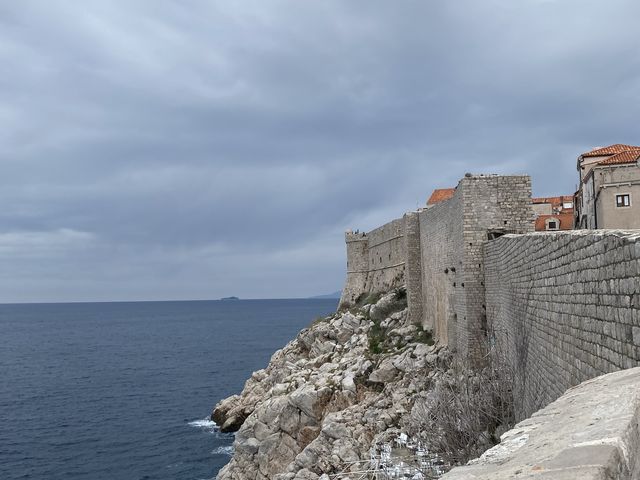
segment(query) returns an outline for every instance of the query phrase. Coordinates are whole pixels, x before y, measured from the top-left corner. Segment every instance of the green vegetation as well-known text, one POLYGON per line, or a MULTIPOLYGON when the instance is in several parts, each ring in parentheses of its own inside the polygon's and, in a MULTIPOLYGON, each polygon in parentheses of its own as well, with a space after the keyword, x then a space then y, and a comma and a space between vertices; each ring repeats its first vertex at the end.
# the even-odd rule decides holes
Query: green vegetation
POLYGON ((369 344, 369 351, 374 354, 378 354, 383 353, 388 350, 384 345, 386 338, 386 330, 381 327, 380 323, 374 321, 374 323, 369 330, 368 334, 369 344))
POLYGON ((363 293, 357 298, 356 303, 356 307, 361 307, 368 304, 372 305, 378 302, 382 296, 382 293, 368 293, 370 294, 363 293))

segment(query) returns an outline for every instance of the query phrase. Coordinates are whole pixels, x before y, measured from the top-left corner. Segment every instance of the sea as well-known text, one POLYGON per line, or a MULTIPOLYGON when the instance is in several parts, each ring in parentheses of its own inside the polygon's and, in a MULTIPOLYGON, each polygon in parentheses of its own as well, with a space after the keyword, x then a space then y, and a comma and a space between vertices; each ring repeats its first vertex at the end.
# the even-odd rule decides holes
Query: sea
POLYGON ((252 371, 265 367, 271 355, 316 318, 336 311, 337 299, 293 299, 289 300, 259 300, 30 304, 0 304, 0 479, 86 480, 211 479, 228 462, 232 453, 233 434, 222 434, 208 416, 218 400, 240 392, 252 371))

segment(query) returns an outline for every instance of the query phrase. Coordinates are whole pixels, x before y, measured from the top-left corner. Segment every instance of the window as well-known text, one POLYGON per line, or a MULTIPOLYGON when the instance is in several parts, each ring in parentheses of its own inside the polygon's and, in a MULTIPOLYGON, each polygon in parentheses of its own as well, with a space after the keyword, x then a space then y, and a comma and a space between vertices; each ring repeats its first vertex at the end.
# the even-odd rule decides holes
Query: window
POLYGON ((573 203, 571 202, 563 202, 563 208, 565 209, 569 209, 573 208, 573 203))
POLYGON ((547 218, 545 224, 546 222, 546 230, 559 230, 559 220, 556 218, 547 218))
POLYGON ((619 194, 617 195, 616 196, 616 206, 619 207, 629 207, 630 205, 630 194, 619 194))

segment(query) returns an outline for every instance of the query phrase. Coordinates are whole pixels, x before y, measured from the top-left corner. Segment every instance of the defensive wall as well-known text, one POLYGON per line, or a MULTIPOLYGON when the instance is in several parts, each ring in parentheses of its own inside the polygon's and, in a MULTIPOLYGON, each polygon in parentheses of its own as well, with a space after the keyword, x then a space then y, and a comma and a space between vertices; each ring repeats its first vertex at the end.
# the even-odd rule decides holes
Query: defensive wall
POLYGON ((481 366, 491 357, 501 362, 513 386, 517 418, 522 419, 547 406, 505 436, 517 443, 508 453, 479 459, 475 468, 455 469, 444 478, 510 478, 518 472, 530 472, 522 478, 640 478, 640 455, 628 453, 640 444, 640 393, 619 404, 625 414, 618 412, 615 392, 591 402, 588 395, 607 385, 617 392, 640 391, 638 370, 630 377, 613 373, 611 380, 589 383, 589 379, 640 365, 640 231, 592 230, 535 233, 529 176, 466 175, 459 183, 452 198, 406 215, 367 234, 347 233, 348 275, 340 306, 346 308, 364 294, 406 285, 410 319, 432 330, 437 341, 448 346, 466 365, 481 366), (577 419, 581 412, 580 422, 567 421, 563 431, 567 437, 563 441, 553 432, 559 417, 577 419), (589 384, 576 395, 570 388, 585 381, 589 384), (567 456, 559 455, 552 442, 567 448, 567 456), (545 460, 539 466, 532 462, 533 457, 545 460), (612 448, 597 447, 613 441, 612 448))
POLYGON ((387 291, 405 283, 406 248, 405 241, 405 226, 404 217, 392 221, 367 233, 350 231, 345 233, 345 240, 347 247, 347 278, 342 293, 340 303, 341 307, 349 306, 357 302, 362 295, 372 293, 387 291))
POLYGON ((490 238, 508 233, 520 233, 533 231, 533 213, 531 203, 531 185, 529 176, 469 175, 460 180, 452 198, 419 211, 422 281, 420 286, 421 296, 421 322, 424 327, 433 329, 436 339, 450 347, 461 358, 470 363, 480 362, 486 355, 486 317, 484 297, 483 258, 483 246, 490 238))
POLYGON ((401 285, 406 285, 410 319, 434 331, 436 338, 470 362, 478 361, 486 355, 486 318, 484 306, 483 261, 483 246, 491 237, 508 233, 520 233, 534 230, 530 179, 526 176, 467 175, 460 181, 452 198, 416 212, 408 212, 404 216, 367 233, 348 232, 344 235, 347 246, 347 276, 340 303, 340 308, 347 308, 369 293, 383 292, 401 285))
POLYGON ((505 360, 515 373, 514 395, 518 418, 524 418, 559 397, 569 388, 585 380, 607 373, 637 366, 640 360, 640 231, 590 230, 578 230, 550 233, 541 232, 525 235, 508 235, 487 243, 485 247, 485 282, 487 315, 492 353, 505 360))

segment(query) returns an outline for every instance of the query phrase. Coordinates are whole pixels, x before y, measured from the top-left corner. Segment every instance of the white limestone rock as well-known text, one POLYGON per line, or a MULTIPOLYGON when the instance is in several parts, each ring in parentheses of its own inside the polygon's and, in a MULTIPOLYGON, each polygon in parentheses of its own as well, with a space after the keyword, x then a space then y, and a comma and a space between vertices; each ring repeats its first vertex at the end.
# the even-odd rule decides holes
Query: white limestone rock
MULTIPOLYGON (((254 373, 247 381, 242 393, 219 402, 213 414, 219 423, 232 422, 237 430, 234 456, 218 475, 219 480, 253 479, 258 480, 328 480, 328 472, 340 471, 350 462, 366 460, 372 442, 386 431, 397 427, 412 409, 411 393, 427 385, 431 378, 424 370, 425 364, 434 369, 440 360, 433 347, 409 343, 400 350, 393 347, 384 355, 369 352, 369 330, 372 324, 366 319, 366 311, 361 314, 344 313, 334 315, 301 331, 295 339, 273 355, 267 367, 254 373)), ((407 310, 391 314, 380 321, 397 339, 413 336, 416 327, 406 325, 407 310)), ((370 310, 374 316, 386 310, 395 299, 395 294, 384 295, 370 310)))

